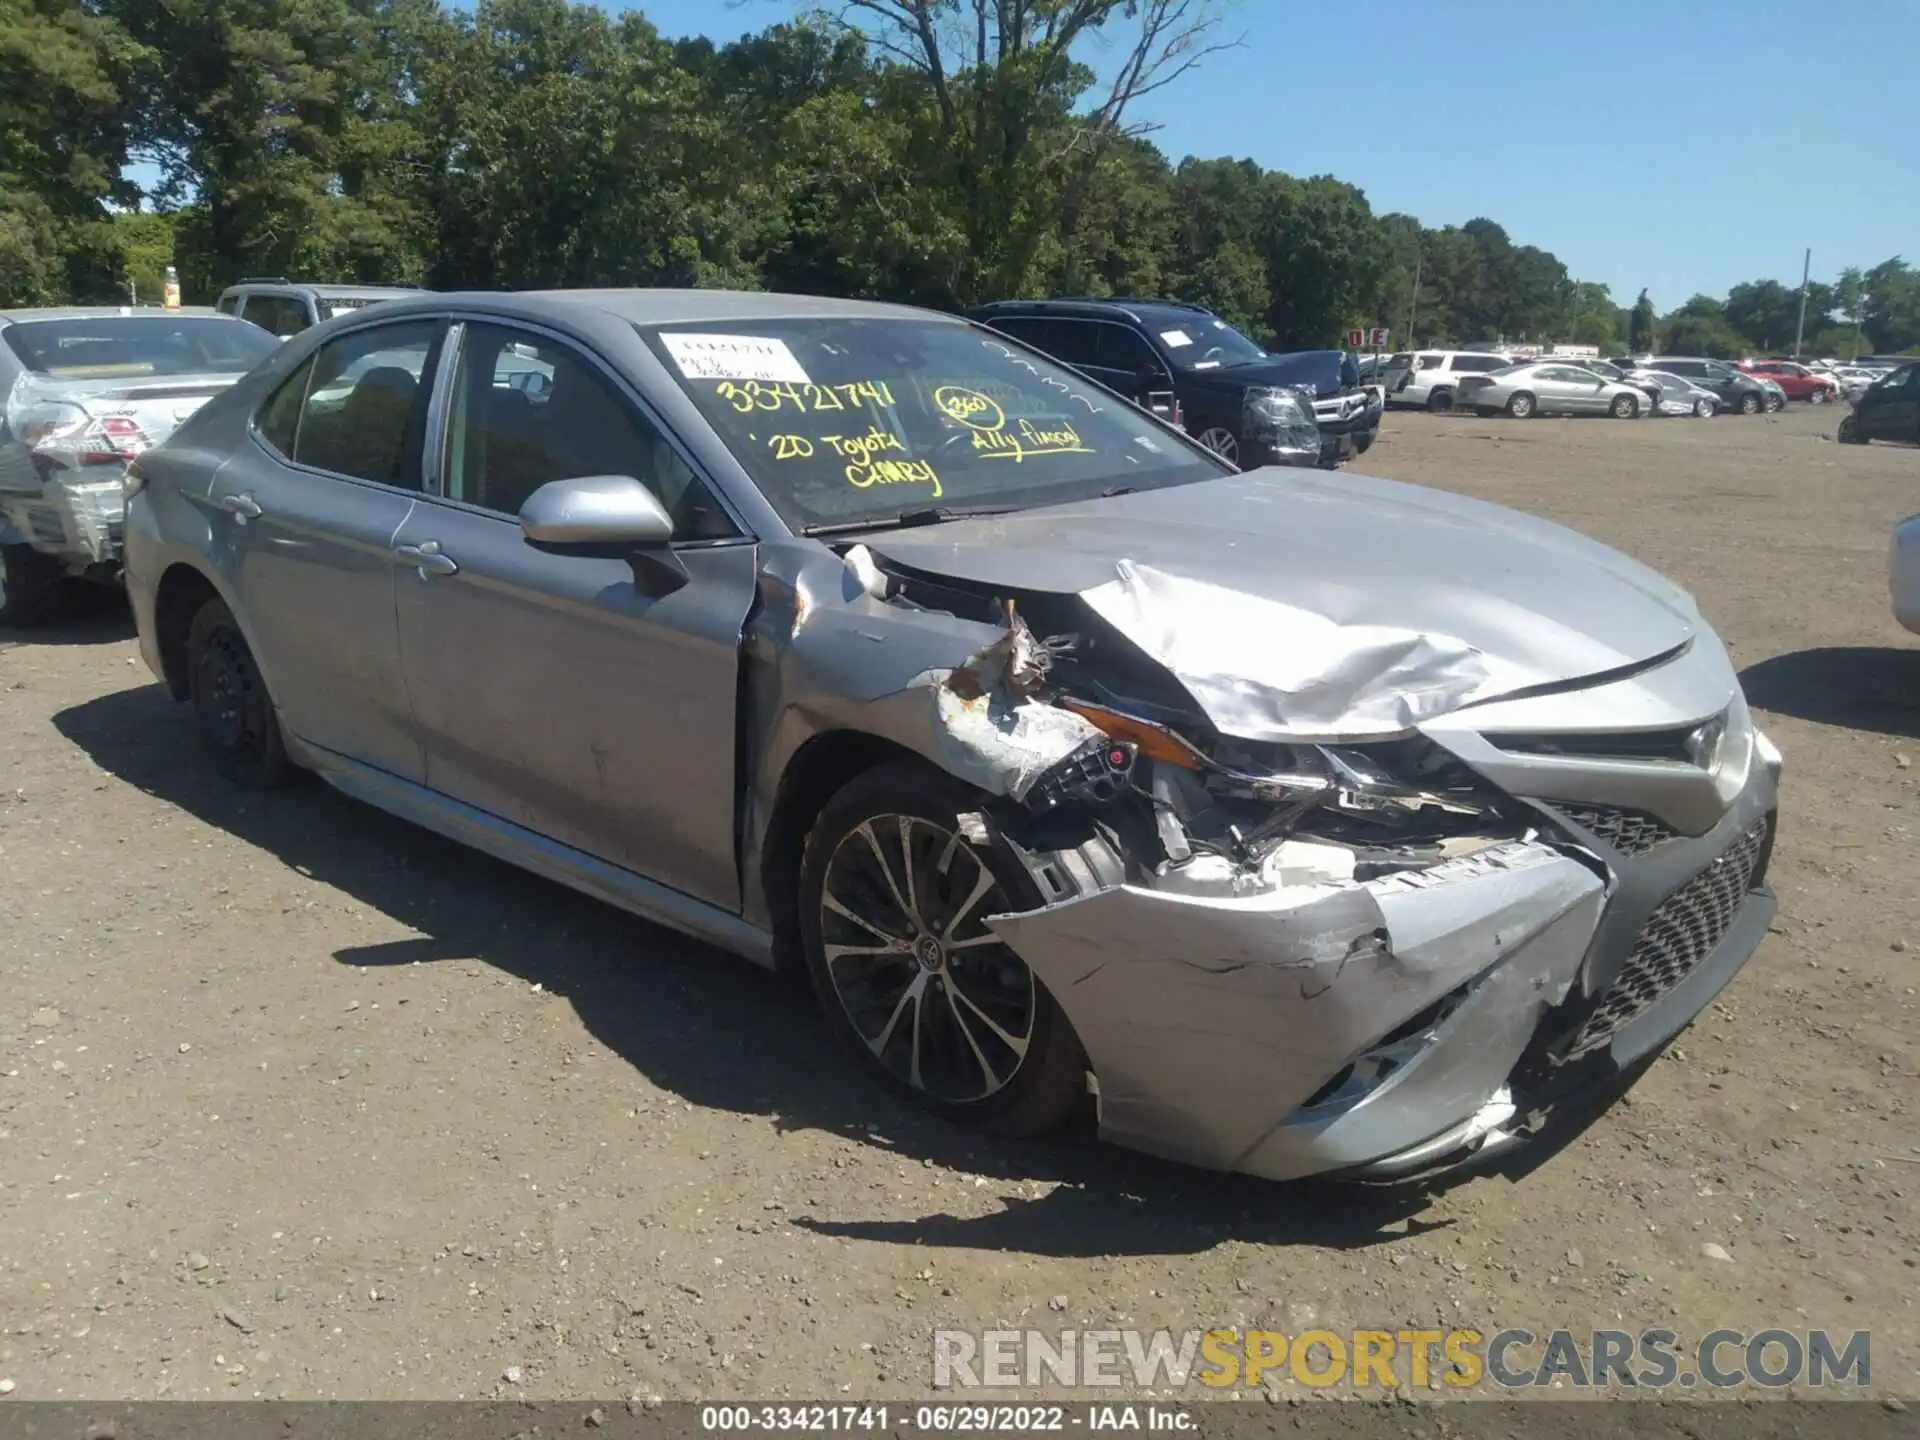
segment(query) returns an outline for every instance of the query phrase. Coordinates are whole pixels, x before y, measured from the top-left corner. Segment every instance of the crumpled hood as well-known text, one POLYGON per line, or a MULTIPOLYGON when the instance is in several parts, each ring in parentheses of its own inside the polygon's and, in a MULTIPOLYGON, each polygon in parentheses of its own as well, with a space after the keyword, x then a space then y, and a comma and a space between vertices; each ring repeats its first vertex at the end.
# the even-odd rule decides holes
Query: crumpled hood
POLYGON ((1373 477, 1272 468, 1199 484, 878 535, 869 548, 901 566, 998 590, 1073 593, 1182 682, 1221 733, 1258 741, 1309 741, 1402 734, 1425 718, 1523 690, 1574 682, 1649 662, 1683 647, 1704 625, 1687 594, 1642 565, 1571 530, 1495 505, 1373 477))

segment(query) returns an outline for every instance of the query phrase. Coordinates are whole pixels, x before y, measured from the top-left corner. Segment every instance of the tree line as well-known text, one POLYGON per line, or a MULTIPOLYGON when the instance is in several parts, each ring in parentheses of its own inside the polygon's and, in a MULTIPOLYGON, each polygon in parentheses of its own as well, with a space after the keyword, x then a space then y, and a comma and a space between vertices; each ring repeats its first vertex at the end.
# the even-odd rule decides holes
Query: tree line
MULTIPOLYGON (((1296 177, 1235 158, 1168 160, 1138 118, 1139 102, 1232 42, 1233 0, 859 0, 725 44, 663 37, 644 17, 564 0, 482 0, 469 12, 431 0, 0 0, 0 306, 157 297, 165 265, 177 265, 189 304, 248 274, 470 288, 680 285, 768 288, 888 299, 952 309, 995 298, 1045 294, 1168 295, 1203 303, 1276 348, 1337 344, 1349 327, 1383 325, 1422 344, 1557 341, 1714 354, 1785 350, 1798 320, 1798 289, 1761 279, 1658 315, 1645 292, 1629 307, 1488 218, 1434 229, 1406 214, 1375 214, 1361 189, 1331 176, 1296 177), (1106 79, 1086 62, 1099 39, 1106 79)), ((1805 349, 1824 354, 1920 347, 1920 273, 1897 258, 1809 289, 1805 349)))

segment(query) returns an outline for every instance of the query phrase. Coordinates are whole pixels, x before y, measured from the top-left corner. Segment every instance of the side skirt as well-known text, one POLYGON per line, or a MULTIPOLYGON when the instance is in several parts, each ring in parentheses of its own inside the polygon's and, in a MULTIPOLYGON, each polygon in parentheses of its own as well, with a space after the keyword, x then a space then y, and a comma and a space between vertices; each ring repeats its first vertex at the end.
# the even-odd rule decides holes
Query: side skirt
POLYGON ((733 914, 430 789, 297 739, 285 736, 290 758, 343 793, 410 822, 658 924, 712 944, 769 969, 774 965, 772 936, 733 914))

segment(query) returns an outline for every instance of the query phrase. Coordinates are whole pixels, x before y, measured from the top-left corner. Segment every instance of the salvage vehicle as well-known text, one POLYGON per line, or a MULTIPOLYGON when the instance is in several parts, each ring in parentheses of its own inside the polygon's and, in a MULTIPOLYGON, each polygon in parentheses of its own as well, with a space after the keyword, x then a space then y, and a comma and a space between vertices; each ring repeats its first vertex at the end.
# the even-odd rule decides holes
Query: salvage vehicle
POLYGON ((65 612, 72 580, 119 584, 123 469, 127 460, 165 439, 182 420, 276 348, 270 336, 207 310, 68 307, 0 312, 0 624, 17 626, 52 621, 65 612))
POLYGON ((1850 411, 1840 422, 1836 436, 1841 443, 1864 444, 1876 439, 1920 443, 1920 363, 1912 363, 1886 372, 1852 397, 1850 411))
POLYGON ((1654 416, 1673 415, 1688 415, 1698 418, 1711 418, 1718 412, 1719 398, 1714 392, 1683 377, 1659 370, 1637 369, 1628 375, 1627 382, 1644 390, 1650 396, 1650 411, 1654 416))
POLYGON ((1180 301, 1115 299, 1000 301, 971 311, 969 317, 1039 350, 1131 399, 1165 390, 1173 394, 1188 433, 1245 470, 1274 464, 1334 467, 1367 450, 1376 438, 1384 404, 1377 387, 1362 386, 1353 360, 1338 349, 1271 354, 1212 312, 1180 301), (1311 415, 1299 416, 1301 402, 1311 415))
POLYGON ((1395 355, 1389 363, 1385 378, 1387 402, 1395 406, 1424 408, 1437 414, 1449 411, 1454 403, 1462 377, 1469 375, 1486 375, 1509 367, 1516 362, 1512 356, 1499 352, 1436 350, 1395 355))
POLYGON ((1607 380, 1594 371, 1569 363, 1521 363, 1484 375, 1465 375, 1458 381, 1454 405, 1470 408, 1482 415, 1506 414, 1522 419, 1538 415, 1606 415, 1619 419, 1636 419, 1649 407, 1644 391, 1630 383, 1607 380))
POLYGON ((1193 1164, 1281 1179, 1323 1172, 1386 1180, 1488 1157, 1633 1073, 1729 983, 1767 931, 1780 754, 1754 725, 1726 651, 1686 593, 1636 562, 1555 524, 1436 490, 1297 467, 1243 472, 1148 412, 992 329, 906 307, 771 294, 635 291, 441 294, 396 301, 298 337, 131 468, 126 564, 142 652, 236 780, 263 786, 306 766, 349 795, 763 964, 803 966, 835 1035, 876 1080, 949 1120, 1031 1135, 1090 1105, 1109 1140, 1193 1164))
POLYGON ((1742 362, 1736 366, 1742 373, 1770 380, 1779 386, 1785 400, 1803 400, 1812 404, 1823 404, 1840 398, 1840 386, 1834 378, 1795 361, 1762 359, 1742 362))
POLYGON ((1657 370, 1677 376, 1710 391, 1717 397, 1721 409, 1751 415, 1779 410, 1785 403, 1785 393, 1777 383, 1766 377, 1745 374, 1727 362, 1701 357, 1652 356, 1636 362, 1636 367, 1643 370, 1657 370))
POLYGON ((288 338, 340 314, 348 313, 403 296, 421 293, 416 286, 396 286, 304 283, 277 276, 248 278, 223 290, 216 304, 221 313, 237 316, 282 338, 288 338))

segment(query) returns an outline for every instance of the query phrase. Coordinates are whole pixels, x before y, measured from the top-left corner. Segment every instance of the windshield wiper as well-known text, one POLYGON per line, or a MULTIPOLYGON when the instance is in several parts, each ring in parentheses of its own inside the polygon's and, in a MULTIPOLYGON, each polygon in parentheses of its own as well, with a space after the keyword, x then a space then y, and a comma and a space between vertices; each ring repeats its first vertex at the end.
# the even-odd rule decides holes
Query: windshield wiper
POLYGON ((874 516, 858 520, 822 523, 804 527, 800 533, 811 538, 883 529, 906 528, 1009 513, 1020 507, 1006 506, 980 506, 964 507, 929 506, 910 508, 889 516, 874 516))

